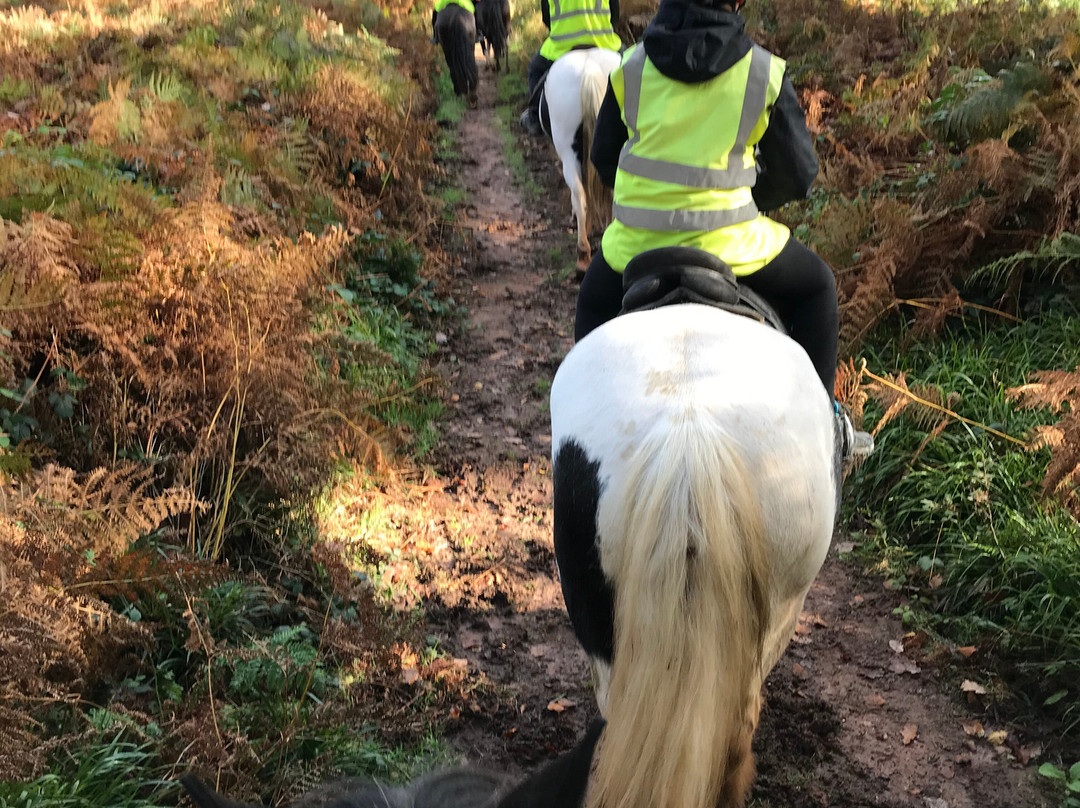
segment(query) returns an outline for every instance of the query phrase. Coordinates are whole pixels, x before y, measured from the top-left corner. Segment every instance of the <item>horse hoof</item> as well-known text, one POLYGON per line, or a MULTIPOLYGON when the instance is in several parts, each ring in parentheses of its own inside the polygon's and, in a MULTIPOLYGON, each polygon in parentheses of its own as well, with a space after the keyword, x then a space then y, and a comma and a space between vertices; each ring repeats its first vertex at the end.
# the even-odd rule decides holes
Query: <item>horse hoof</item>
POLYGON ((476 109, 478 106, 478 97, 475 91, 470 93, 467 98, 467 105, 469 109, 476 109))

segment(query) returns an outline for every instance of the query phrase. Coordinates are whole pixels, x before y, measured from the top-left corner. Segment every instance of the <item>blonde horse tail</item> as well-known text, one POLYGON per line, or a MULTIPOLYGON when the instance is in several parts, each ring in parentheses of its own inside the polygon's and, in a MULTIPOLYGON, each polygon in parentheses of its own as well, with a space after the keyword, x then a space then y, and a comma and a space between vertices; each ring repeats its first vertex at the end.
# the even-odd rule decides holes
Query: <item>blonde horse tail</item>
POLYGON ((582 80, 580 96, 582 119, 582 176, 585 192, 587 219, 586 224, 587 232, 594 233, 606 227, 610 221, 612 213, 612 191, 603 184, 590 159, 590 155, 597 118, 606 90, 608 77, 606 72, 587 64, 582 80))
POLYGON ((613 667, 607 697, 607 720, 587 801, 588 808, 710 808, 740 806, 755 772, 750 745, 759 712, 763 645, 769 621, 769 569, 760 502, 734 441, 708 413, 692 412, 671 419, 670 428, 653 430, 629 459, 623 486, 612 480, 598 512, 598 534, 604 541, 603 564, 616 589, 613 667))

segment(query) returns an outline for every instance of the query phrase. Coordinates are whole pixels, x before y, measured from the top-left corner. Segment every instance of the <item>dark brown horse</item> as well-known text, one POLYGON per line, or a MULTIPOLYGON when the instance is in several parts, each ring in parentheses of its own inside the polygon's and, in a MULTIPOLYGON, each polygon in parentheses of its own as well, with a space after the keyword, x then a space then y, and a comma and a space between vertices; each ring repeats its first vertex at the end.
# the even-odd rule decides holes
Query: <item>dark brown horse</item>
POLYGON ((509 0, 479 0, 476 4, 476 20, 481 39, 482 51, 486 57, 490 46, 494 60, 494 68, 497 73, 505 63, 508 69, 508 39, 510 31, 511 13, 509 0))
POLYGON ((435 24, 436 36, 442 47, 450 73, 455 95, 466 95, 470 109, 477 105, 478 70, 475 59, 476 23, 473 14, 455 3, 451 3, 438 12, 435 24))

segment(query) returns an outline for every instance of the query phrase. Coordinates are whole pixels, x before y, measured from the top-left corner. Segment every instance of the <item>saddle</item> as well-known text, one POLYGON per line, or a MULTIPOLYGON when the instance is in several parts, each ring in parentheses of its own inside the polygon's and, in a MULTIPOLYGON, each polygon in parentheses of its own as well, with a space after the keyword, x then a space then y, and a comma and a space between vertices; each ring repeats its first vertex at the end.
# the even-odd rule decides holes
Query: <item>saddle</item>
POLYGON ((709 305, 734 314, 745 316, 767 325, 782 333, 787 332, 776 311, 760 296, 748 288, 739 285, 732 269, 728 264, 708 252, 692 247, 665 247, 647 251, 635 257, 626 267, 623 273, 623 294, 621 314, 658 308, 662 306, 684 303, 695 303, 709 305))

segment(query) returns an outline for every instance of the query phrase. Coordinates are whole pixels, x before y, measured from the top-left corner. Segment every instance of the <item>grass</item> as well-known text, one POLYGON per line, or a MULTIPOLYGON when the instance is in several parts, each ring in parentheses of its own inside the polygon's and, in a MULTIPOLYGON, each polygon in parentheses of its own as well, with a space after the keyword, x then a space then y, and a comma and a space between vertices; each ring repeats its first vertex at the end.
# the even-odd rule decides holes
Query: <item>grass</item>
MULTIPOLYGON (((979 428, 954 422, 926 443, 936 420, 914 414, 889 421, 878 434, 876 450, 852 483, 856 509, 871 526, 864 535, 869 549, 889 560, 893 579, 913 592, 912 612, 957 645, 977 645, 981 663, 994 666, 1012 687, 1012 697, 1023 713, 1049 713, 1057 722, 1066 745, 1080 743, 1080 701, 1075 683, 1080 680, 1080 532, 1073 517, 1055 501, 1041 498, 1037 490, 1049 460, 1049 451, 1025 452, 979 428)), ((950 327, 941 339, 908 343, 904 331, 883 336, 866 353, 869 367, 904 370, 908 385, 936 388, 958 413, 1019 438, 1038 425, 1053 423, 1057 417, 1047 410, 1017 410, 1005 390, 1025 383, 1034 370, 1080 366, 1080 312, 1074 302, 1059 298, 1052 305, 1031 314, 1020 324, 968 316, 950 327)), ((868 422, 872 425, 881 408, 870 408, 868 422)))
MULTIPOLYGON (((522 192, 528 201, 536 202, 543 197, 544 189, 533 177, 522 152, 520 138, 525 136, 520 129, 518 118, 527 98, 528 88, 525 72, 523 67, 520 71, 499 73, 496 88, 495 120, 504 156, 509 166, 514 183, 522 192)), ((515 37, 510 41, 510 64, 523 64, 525 38, 518 33, 518 24, 515 19, 515 37)))
POLYGON ((155 754, 153 741, 138 742, 130 730, 121 729, 117 732, 96 734, 80 745, 69 750, 58 759, 52 771, 28 783, 0 783, 0 808, 113 808, 120 805, 130 808, 156 808, 175 805, 179 790, 179 783, 165 779, 168 769, 155 754))

